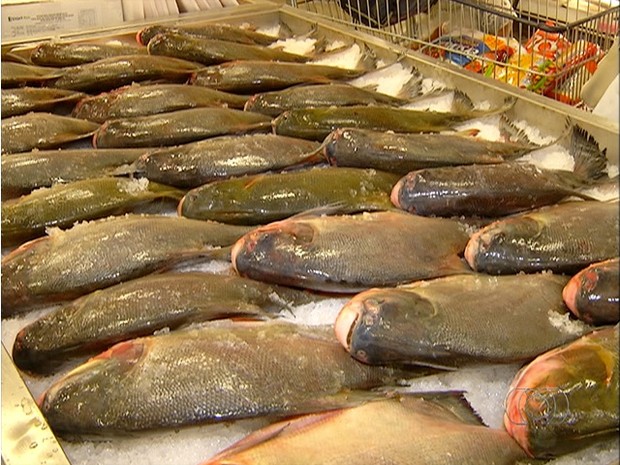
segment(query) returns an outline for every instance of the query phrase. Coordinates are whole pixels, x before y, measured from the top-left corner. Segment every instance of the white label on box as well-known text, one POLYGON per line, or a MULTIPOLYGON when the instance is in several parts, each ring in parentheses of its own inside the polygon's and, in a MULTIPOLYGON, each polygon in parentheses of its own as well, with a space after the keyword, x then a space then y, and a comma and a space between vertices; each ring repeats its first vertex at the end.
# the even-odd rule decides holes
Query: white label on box
POLYGON ((43 2, 13 5, 6 5, 2 7, 2 39, 37 37, 48 35, 52 33, 59 33, 71 31, 86 31, 106 26, 117 25, 123 23, 122 4, 121 0, 75 0, 68 1, 43 2))

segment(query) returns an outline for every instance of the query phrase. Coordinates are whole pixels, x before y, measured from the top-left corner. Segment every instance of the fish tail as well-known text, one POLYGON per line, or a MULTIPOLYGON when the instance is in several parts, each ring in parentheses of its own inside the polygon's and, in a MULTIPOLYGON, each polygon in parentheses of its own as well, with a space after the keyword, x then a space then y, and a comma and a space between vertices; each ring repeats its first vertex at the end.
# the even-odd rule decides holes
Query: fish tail
POLYGON ((488 110, 479 110, 477 109, 468 111, 472 117, 480 117, 489 116, 497 114, 503 114, 509 110, 513 107, 517 100, 515 97, 506 97, 501 105, 495 108, 488 110))
POLYGON ((574 174, 586 181, 594 181, 599 179, 606 175, 607 160, 606 149, 601 150, 595 139, 588 132, 576 125, 572 130, 569 150, 574 159, 575 163, 573 171, 574 174))
POLYGON ((512 120, 510 120, 505 114, 501 114, 499 122, 499 126, 500 134, 505 141, 522 144, 526 146, 537 147, 539 146, 532 142, 527 135, 523 129, 517 127, 512 120))
POLYGON ((455 113, 462 113, 466 114, 474 112, 474 105, 472 101, 467 94, 459 90, 454 90, 453 92, 452 111, 455 113))

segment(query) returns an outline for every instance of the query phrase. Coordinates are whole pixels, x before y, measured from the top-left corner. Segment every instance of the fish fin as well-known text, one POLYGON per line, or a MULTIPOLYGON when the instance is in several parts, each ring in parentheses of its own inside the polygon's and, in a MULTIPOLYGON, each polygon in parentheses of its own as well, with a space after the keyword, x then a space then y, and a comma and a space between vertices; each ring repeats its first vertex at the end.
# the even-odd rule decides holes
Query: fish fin
POLYGON ((432 409, 433 416, 438 414, 442 415, 443 419, 453 420, 462 423, 478 426, 487 426, 481 417, 471 405, 465 396, 465 391, 456 390, 452 391, 439 391, 417 392, 407 393, 400 396, 400 402, 406 404, 413 399, 422 399, 442 408, 443 412, 432 409))
POLYGON ((187 192, 180 189, 170 186, 150 181, 149 180, 148 187, 148 191, 156 198, 169 198, 177 200, 181 200, 187 192))
POLYGON ((329 204, 323 205, 315 208, 309 209, 291 216, 287 220, 322 216, 329 215, 336 215, 342 213, 344 208, 346 208, 345 202, 334 202, 329 204))
POLYGON ((418 71, 413 69, 411 78, 406 82, 405 82, 395 97, 408 100, 418 97, 422 94, 422 83, 423 77, 418 71))
POLYGON ((361 50, 361 54, 359 59, 356 65, 356 68, 366 70, 373 70, 376 68, 377 58, 375 52, 365 43, 359 44, 361 50))
POLYGON ((453 92, 452 111, 455 113, 470 113, 474 111, 474 105, 471 99, 463 92, 459 90, 454 90, 453 92))
POLYGON ((519 143, 529 146, 536 147, 536 146, 528 137, 524 130, 519 128, 518 128, 504 113, 500 115, 499 126, 500 134, 504 140, 508 142, 519 143))
POLYGON ((262 180, 266 177, 266 174, 259 174, 252 176, 248 176, 248 177, 246 181, 243 185, 243 189, 247 189, 245 190, 251 189, 254 185, 262 180))
POLYGON ((302 431, 308 428, 340 415, 340 410, 330 411, 310 414, 278 422, 257 430, 251 433, 227 448, 223 450, 202 465, 215 465, 223 462, 228 457, 238 454, 258 445, 269 441, 286 433, 302 431))
POLYGON ((601 150, 595 139, 586 131, 578 126, 574 126, 572 131, 569 151, 573 157, 575 163, 573 171, 574 174, 586 181, 594 181, 603 177, 605 174, 607 163, 606 149, 601 150))
POLYGON ((288 25, 281 21, 279 24, 279 30, 278 28, 277 38, 282 39, 293 38, 294 34, 292 30, 288 25))
POLYGON ((457 131, 456 134, 467 137, 476 137, 480 132, 480 130, 478 129, 473 128, 464 130, 461 131, 457 131))

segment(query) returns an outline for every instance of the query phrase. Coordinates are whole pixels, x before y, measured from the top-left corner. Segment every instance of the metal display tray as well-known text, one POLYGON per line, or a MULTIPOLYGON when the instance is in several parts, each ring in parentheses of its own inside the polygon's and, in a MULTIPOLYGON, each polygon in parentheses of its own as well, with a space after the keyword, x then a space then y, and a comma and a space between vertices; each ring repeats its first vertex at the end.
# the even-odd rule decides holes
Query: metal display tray
MULTIPOLYGON (((566 117, 589 132, 607 152, 610 163, 617 165, 619 150, 619 124, 597 116, 501 82, 494 82, 437 61, 429 57, 343 25, 335 23, 324 17, 286 5, 262 1, 213 11, 209 11, 156 21, 127 23, 119 27, 101 29, 87 32, 56 35, 54 39, 69 41, 105 41, 109 40, 134 41, 136 32, 144 26, 154 24, 174 24, 195 25, 218 22, 224 22, 237 25, 249 23, 259 28, 272 28, 281 23, 285 24, 296 34, 304 34, 315 26, 319 34, 330 40, 364 43, 376 54, 377 58, 389 63, 401 58, 403 64, 414 66, 424 77, 437 79, 468 94, 474 102, 487 101, 492 105, 499 105, 508 97, 516 97, 516 102, 507 115, 514 120, 522 120, 532 126, 539 127, 542 134, 558 135, 564 130, 566 117)), ((11 359, 3 347, 2 368, 2 464, 69 464, 56 439, 51 433, 11 359)), ((2 42, 2 48, 21 49, 24 54, 37 43, 51 37, 40 37, 35 39, 2 42)), ((93 463, 97 463, 96 457, 92 457, 93 463)))

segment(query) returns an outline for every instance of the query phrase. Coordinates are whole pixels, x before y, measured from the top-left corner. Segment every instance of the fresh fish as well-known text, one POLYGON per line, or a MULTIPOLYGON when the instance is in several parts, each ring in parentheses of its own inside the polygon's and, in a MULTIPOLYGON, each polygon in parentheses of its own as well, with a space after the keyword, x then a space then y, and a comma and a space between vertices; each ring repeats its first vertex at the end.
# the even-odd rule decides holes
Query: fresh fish
POLYGON ((156 182, 165 182, 173 186, 192 188, 214 181, 244 175, 256 174, 268 171, 278 171, 292 166, 319 163, 308 158, 318 149, 319 144, 315 142, 271 134, 257 134, 222 136, 215 137, 174 147, 160 149, 146 154, 135 163, 135 171, 156 182))
POLYGON ((526 143, 489 141, 469 136, 462 133, 452 134, 445 133, 437 134, 410 134, 352 128, 340 128, 330 133, 325 140, 325 156, 332 165, 373 168, 405 175, 410 172, 418 169, 475 164, 493 164, 517 158, 538 147, 526 143))
POLYGON ((224 450, 203 465, 275 465, 279 464, 296 465, 329 464, 334 465, 375 465, 379 464, 402 465, 425 464, 460 465, 513 465, 526 457, 525 453, 504 430, 487 428, 458 392, 405 394, 365 403, 357 407, 308 415, 283 421, 266 427, 253 433, 224 450))
POLYGON ((619 355, 618 350, 619 326, 615 325, 592 332, 573 342, 545 353, 537 358, 519 372, 513 381, 505 402, 504 427, 531 457, 548 458, 571 452, 605 438, 617 438, 620 423, 619 394, 618 387, 619 355))
POLYGON ((54 150, 37 150, 29 152, 13 154, 1 157, 1 170, 3 174, 1 178, 2 198, 6 199, 26 194, 40 187, 49 187, 56 183, 74 181, 118 174, 125 174, 130 172, 129 166, 142 155, 156 149, 76 149, 54 150))
POLYGON ((278 417, 336 408, 351 404, 357 392, 416 376, 415 372, 398 371, 387 367, 373 367, 356 362, 340 346, 333 335, 333 327, 306 327, 293 323, 259 323, 204 327, 120 343, 70 372, 47 390, 40 403, 42 412, 56 434, 105 434, 159 428, 176 428, 190 424, 219 422, 252 417, 278 417))
POLYGON ((400 363, 455 368, 472 363, 508 363, 530 360, 546 351, 573 340, 594 329, 580 321, 569 320, 570 313, 562 300, 562 289, 569 279, 563 276, 548 274, 534 274, 497 277, 483 274, 468 274, 423 281, 395 288, 373 289, 359 293, 342 307, 335 324, 336 335, 343 346, 358 360, 372 364, 400 363))
POLYGON ((48 373, 54 370, 67 359, 103 350, 118 342, 140 336, 146 336, 164 328, 175 329, 196 322, 239 316, 258 318, 273 316, 292 305, 304 304, 320 299, 307 292, 238 277, 195 272, 170 272, 137 278, 84 296, 38 319, 21 330, 16 337, 12 353, 15 364, 21 369, 36 373, 48 373))
POLYGON ((235 60, 270 60, 302 63, 308 61, 311 57, 287 52, 277 48, 272 48, 256 45, 249 45, 214 39, 208 39, 173 33, 160 33, 150 40, 147 47, 149 54, 168 56, 208 65, 212 65, 235 60))
POLYGON ((63 75, 53 83, 53 87, 87 92, 106 91, 136 82, 155 80, 169 82, 186 82, 193 72, 201 68, 201 65, 172 57, 145 55, 129 55, 103 59, 93 62, 66 68, 63 75))
POLYGON ((335 66, 306 63, 277 62, 265 60, 249 60, 245 61, 232 61, 218 65, 208 66, 195 72, 190 79, 190 84, 208 87, 223 91, 245 94, 283 89, 294 85, 308 83, 326 83, 336 80, 344 80, 356 78, 365 74, 367 70, 359 68, 351 69, 335 66))
POLYGON ((58 78, 65 73, 64 69, 37 66, 30 64, 7 61, 2 61, 1 70, 1 86, 3 90, 7 88, 31 85, 38 85, 43 84, 58 78))
POLYGON ((136 41, 145 46, 158 34, 162 33, 194 36, 199 38, 220 40, 245 44, 264 45, 269 45, 278 40, 278 37, 261 33, 249 28, 240 27, 221 23, 215 24, 203 24, 199 26, 180 25, 176 26, 169 26, 158 24, 147 26, 140 30, 136 36, 136 41))
POLYGON ((148 181, 146 178, 138 179, 111 177, 100 177, 61 184, 57 184, 49 188, 39 189, 19 198, 3 201, 1 205, 1 237, 3 245, 14 245, 43 235, 48 227, 68 227, 79 221, 97 219, 113 214, 124 213, 132 210, 137 206, 157 199, 168 198, 178 201, 183 197, 184 192, 172 187, 148 181))
POLYGON ((361 0, 337 0, 343 11, 350 16, 353 21, 368 26, 376 28, 381 28, 398 23, 405 20, 409 20, 416 21, 412 17, 423 13, 427 13, 439 0, 418 0, 414 1, 404 0, 389 0, 382 2, 368 2, 361 0))
POLYGON ((36 65, 44 66, 65 67, 74 66, 94 62, 99 60, 113 57, 147 53, 146 47, 139 46, 135 44, 112 42, 104 43, 70 42, 46 41, 37 45, 31 53, 30 60, 36 65))
POLYGON ((210 107, 219 106, 243 109, 248 97, 223 92, 203 87, 180 84, 157 84, 153 85, 132 85, 80 100, 73 112, 74 117, 85 119, 101 123, 111 119, 124 118, 149 115, 199 107, 210 107))
POLYGON ((141 117, 115 119, 105 122, 96 132, 93 139, 93 145, 98 148, 169 146, 187 143, 198 140, 220 135, 245 133, 255 131, 267 131, 271 124, 271 119, 265 115, 234 109, 209 107, 211 108, 195 108, 141 117))
POLYGON ((460 258, 469 237, 461 223, 454 220, 424 217, 393 211, 367 213, 355 215, 317 217, 297 217, 277 222, 255 229, 236 242, 231 253, 233 265, 240 275, 263 281, 318 290, 349 293, 362 291, 371 287, 395 285, 422 279, 470 272, 460 258))
POLYGON ((15 153, 24 152, 34 149, 46 149, 59 147, 66 143, 92 136, 99 127, 99 124, 65 116, 42 112, 34 112, 23 115, 2 119, 1 138, 2 153, 15 153))
POLYGON ((322 141, 333 131, 338 128, 351 127, 384 131, 391 131, 404 133, 427 132, 438 132, 450 129, 455 125, 467 120, 507 110, 515 101, 510 99, 500 109, 486 110, 475 110, 465 95, 457 92, 458 97, 454 111, 448 112, 439 112, 424 110, 417 110, 384 106, 372 106, 356 105, 345 107, 324 107, 290 110, 283 113, 273 120, 274 133, 322 141))
POLYGON ((4 48, 3 46, 1 53, 1 62, 9 62, 25 64, 30 64, 30 62, 27 55, 25 56, 17 49, 4 48))
POLYGON ((339 213, 343 214, 390 209, 389 192, 399 176, 393 174, 354 168, 325 167, 281 173, 270 173, 212 182, 189 191, 179 203, 178 213, 183 216, 197 219, 219 221, 224 223, 258 225, 286 218, 305 211, 337 204, 339 213))
POLYGON ((513 274, 521 272, 533 272, 549 270, 559 273, 574 273, 595 262, 619 256, 619 219, 618 202, 574 201, 541 208, 496 221, 476 232, 471 238, 465 250, 465 259, 474 270, 491 274, 513 274))
MULTIPOLYGON (((575 159, 575 171, 544 169, 528 163, 509 162, 487 165, 473 165, 430 168, 413 171, 404 176, 394 187, 391 196, 394 205, 408 212, 426 216, 471 216, 494 217, 503 216, 556 203, 569 196, 588 197, 580 193, 578 189, 591 185, 605 174, 607 159, 605 152, 599 150, 595 143, 594 149, 578 151, 572 155, 575 159)), ((586 135, 579 129, 574 131, 585 139, 586 135)))
POLYGON ((569 282, 563 290, 563 297, 566 304, 575 316, 590 324, 600 325, 609 324, 617 324, 620 320, 620 258, 615 258, 595 263, 577 273, 569 282))
POLYGON ((55 229, 47 236, 28 242, 3 257, 1 269, 2 316, 7 317, 28 311, 34 307, 72 300, 84 294, 135 278, 187 261, 210 255, 214 247, 225 247, 232 244, 250 229, 249 228, 168 216, 146 215, 128 215, 78 224, 64 231, 55 229))
POLYGON ((380 93, 373 90, 358 87, 344 83, 333 83, 331 84, 302 85, 290 87, 282 90, 256 94, 249 99, 245 106, 245 110, 254 111, 275 117, 288 110, 332 106, 375 105, 402 106, 410 102, 406 95, 394 96, 380 93))
POLYGON ((1 117, 4 118, 25 114, 29 112, 46 111, 52 111, 56 108, 61 107, 68 107, 69 109, 86 95, 82 93, 68 90, 47 88, 23 87, 24 88, 7 89, 3 89, 1 93, 1 117))

